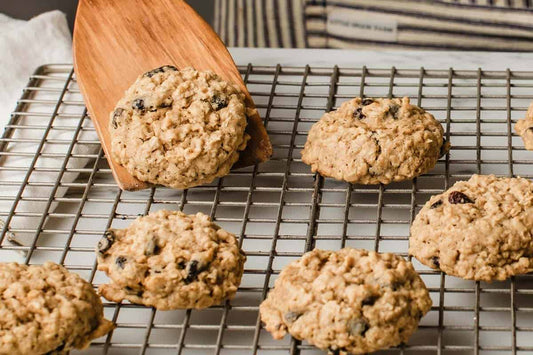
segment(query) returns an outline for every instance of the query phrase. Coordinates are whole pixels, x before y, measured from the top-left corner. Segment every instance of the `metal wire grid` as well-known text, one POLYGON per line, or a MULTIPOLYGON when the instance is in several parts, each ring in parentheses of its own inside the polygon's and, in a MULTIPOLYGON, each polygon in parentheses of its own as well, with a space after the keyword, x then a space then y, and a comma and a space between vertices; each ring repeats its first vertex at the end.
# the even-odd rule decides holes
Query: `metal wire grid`
MULTIPOLYGON (((347 246, 394 252, 407 257, 409 225, 419 209, 430 196, 475 173, 495 173, 499 175, 532 177, 533 154, 524 150, 522 142, 513 132, 512 125, 522 116, 533 95, 533 72, 432 70, 314 68, 308 67, 256 67, 252 65, 240 68, 268 129, 275 150, 271 162, 236 171, 210 185, 183 191, 158 188, 137 192, 122 192, 115 185, 91 123, 87 116, 71 67, 67 65, 48 65, 38 69, 29 82, 0 142, 0 216, 5 222, 0 235, 0 260, 36 264, 52 260, 83 276, 97 287, 107 278, 96 270, 94 247, 105 229, 124 227, 140 214, 163 208, 209 213, 216 222, 237 235, 248 257, 242 284, 236 297, 223 305, 200 311, 158 311, 125 303, 116 304, 105 301, 105 314, 118 325, 111 334, 94 342, 85 354, 317 354, 324 353, 305 343, 289 338, 275 342, 261 326, 257 308, 282 267, 314 247, 336 249, 347 246), (412 181, 380 186, 351 185, 314 175, 299 159, 308 128, 326 111, 339 106, 347 98, 363 96, 408 97, 441 119, 453 148, 431 172, 412 181)), ((431 270, 412 260, 430 290, 434 305, 409 343, 381 353, 435 353, 484 354, 533 353, 533 278, 526 274, 504 282, 486 283, 465 281, 431 270)))

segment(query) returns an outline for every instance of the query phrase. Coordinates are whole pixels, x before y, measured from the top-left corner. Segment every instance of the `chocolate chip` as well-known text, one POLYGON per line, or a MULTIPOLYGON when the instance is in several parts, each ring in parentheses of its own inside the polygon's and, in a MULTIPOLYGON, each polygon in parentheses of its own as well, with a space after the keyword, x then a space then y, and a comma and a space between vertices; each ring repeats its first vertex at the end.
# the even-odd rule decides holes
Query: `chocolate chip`
POLYGON ((453 191, 449 194, 448 199, 448 201, 452 204, 460 204, 473 203, 473 202, 468 196, 461 192, 457 191, 453 191))
POLYGON ((124 269, 125 265, 126 261, 127 263, 127 258, 123 256, 118 256, 115 261, 116 265, 122 269, 124 269))
POLYGON ((145 104, 143 99, 135 99, 132 103, 132 107, 133 109, 144 110, 145 108, 145 104))
POLYGON ((381 288, 389 288, 393 291, 397 291, 399 289, 403 286, 403 283, 399 281, 388 282, 386 281, 384 282, 380 282, 379 284, 381 288))
POLYGON ((183 261, 181 261, 177 263, 178 269, 181 269, 182 270, 186 268, 186 263, 183 261))
POLYGON ((64 343, 66 342, 62 342, 58 347, 51 351, 45 354, 45 355, 49 355, 62 353, 62 352, 64 349, 66 344, 64 343))
POLYGON ((439 268, 440 268, 440 264, 439 257, 435 256, 434 255, 431 259, 432 264, 436 267, 439 268))
POLYGON ((434 209, 442 205, 443 203, 443 201, 441 200, 439 200, 435 202, 430 206, 430 209, 434 209))
POLYGON ((115 240, 115 236, 113 230, 109 229, 111 230, 106 231, 103 237, 99 240, 98 244, 97 249, 100 254, 103 254, 110 249, 115 240))
POLYGON ((335 355, 340 355, 342 351, 343 352, 347 353, 347 349, 345 348, 339 348, 329 347, 328 350, 328 354, 335 355))
POLYGON ((143 76, 148 77, 153 77, 154 75, 158 73, 162 73, 168 71, 178 71, 178 70, 175 66, 169 65, 165 65, 147 72, 143 74, 143 76))
POLYGON ((398 282, 393 282, 390 286, 393 291, 397 291, 402 285, 402 283, 397 281, 398 282))
POLYGON ((377 147, 376 154, 376 161, 378 160, 382 152, 382 150, 379 139, 377 137, 377 133, 376 131, 372 131, 371 133, 371 137, 374 141, 377 147))
POLYGON ((443 138, 443 143, 440 149, 439 156, 439 158, 447 154, 449 150, 449 145, 446 140, 446 139, 443 138))
POLYGON ((367 321, 363 318, 354 318, 356 319, 351 319, 348 323, 348 330, 351 335, 356 336, 362 336, 364 337, 370 326, 369 325, 367 321))
POLYGON ((356 108, 353 114, 353 117, 356 119, 361 120, 366 118, 366 116, 362 113, 362 109, 363 108, 359 107, 357 108, 356 108))
POLYGON ((217 111, 228 106, 228 103, 226 99, 222 98, 219 96, 216 95, 212 97, 211 102, 213 109, 217 111))
POLYGON ((112 125, 114 129, 118 128, 118 123, 117 121, 120 116, 121 116, 124 111, 124 109, 120 108, 118 108, 114 111, 112 119, 112 125))
POLYGON ((364 98, 362 101, 362 105, 365 106, 372 104, 374 101, 373 99, 369 98, 364 98))
POLYGON ((395 104, 393 104, 389 106, 389 113, 394 117, 392 118, 396 119, 399 117, 397 116, 400 108, 401 107, 395 104))
POLYGON ((147 256, 158 255, 160 251, 160 247, 157 245, 157 241, 156 241, 152 239, 147 243, 145 250, 145 255, 147 256))
POLYGON ((159 107, 162 108, 168 108, 172 107, 172 104, 173 102, 171 98, 170 101, 166 101, 162 103, 159 107))
POLYGON ((199 262, 195 260, 193 260, 189 262, 188 267, 188 272, 187 276, 184 280, 186 284, 188 284, 196 280, 198 275, 201 271, 198 267, 199 262))
POLYGON ((371 306, 375 304, 375 303, 379 298, 379 296, 375 295, 371 295, 362 300, 362 306, 371 306))
POLYGON ((298 319, 302 314, 303 313, 288 311, 290 312, 285 313, 284 317, 287 322, 292 323, 298 319))
POLYGON ((62 344, 55 349, 55 351, 59 352, 63 350, 64 350, 66 344, 64 341, 62 344))
MULTIPOLYGON (((135 290, 134 288, 127 286, 126 285, 125 290, 126 290, 128 294, 135 295, 139 297, 141 297, 143 293, 143 291, 141 290, 135 290)), ((142 284, 140 284, 138 285, 142 287, 142 284)))

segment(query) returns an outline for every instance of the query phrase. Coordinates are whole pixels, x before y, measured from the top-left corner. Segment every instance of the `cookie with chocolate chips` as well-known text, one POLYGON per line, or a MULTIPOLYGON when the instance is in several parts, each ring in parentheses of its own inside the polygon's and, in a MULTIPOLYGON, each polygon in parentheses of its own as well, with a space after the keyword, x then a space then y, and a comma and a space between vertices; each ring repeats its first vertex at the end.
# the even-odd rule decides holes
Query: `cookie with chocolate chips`
POLYGON ((434 167, 438 159, 448 151, 449 147, 445 140, 442 126, 431 114, 414 105, 406 97, 402 99, 384 99, 356 98, 342 104, 337 110, 327 113, 311 128, 302 153, 302 161, 311 166, 312 172, 317 172, 324 176, 359 184, 386 184, 396 181, 408 180, 425 173, 434 167))
POLYGON ((489 281, 506 279, 511 276, 531 272, 533 268, 533 182, 522 178, 499 178, 493 175, 474 175, 467 181, 458 182, 442 194, 431 197, 416 217, 411 228, 409 253, 415 257, 422 263, 432 268, 441 270, 447 274, 467 279, 489 281))
POLYGON ((239 246, 234 235, 222 229, 203 214, 189 215, 175 211, 161 210, 139 218, 125 229, 109 229, 97 245, 98 270, 105 271, 112 283, 101 285, 99 291, 108 300, 118 302, 126 299, 133 303, 151 306, 161 310, 194 308, 199 309, 214 305, 234 296, 240 283, 246 258, 239 246))
POLYGON ((125 93, 111 114, 109 126, 111 139, 112 158, 127 169, 133 176, 142 181, 182 189, 212 182, 216 178, 226 175, 246 147, 249 137, 245 130, 249 111, 244 102, 244 96, 237 87, 221 79, 213 72, 200 72, 190 68, 178 69, 173 66, 167 65, 142 74, 125 93))
POLYGON ((293 262, 283 269, 266 299, 260 306, 260 315, 266 329, 276 339, 281 339, 288 333, 297 339, 305 340, 321 349, 327 350, 331 354, 345 355, 366 353, 388 348, 407 341, 418 326, 419 320, 430 310, 432 303, 427 289, 410 262, 394 254, 370 252, 365 250, 349 248, 345 248, 335 252, 316 249, 303 255, 301 259, 293 262))
POLYGON ((533 150, 533 102, 529 107, 529 108, 524 119, 519 119, 515 125, 515 131, 520 135, 523 140, 525 148, 528 150, 533 150))

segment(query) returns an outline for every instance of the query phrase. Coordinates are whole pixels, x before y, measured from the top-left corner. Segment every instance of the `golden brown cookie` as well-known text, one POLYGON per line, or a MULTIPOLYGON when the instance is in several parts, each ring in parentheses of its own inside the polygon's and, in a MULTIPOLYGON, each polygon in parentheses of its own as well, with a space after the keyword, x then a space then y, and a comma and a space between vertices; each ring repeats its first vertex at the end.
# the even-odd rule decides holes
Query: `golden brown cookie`
POLYGON ((245 149, 249 136, 245 132, 247 121, 247 109, 244 103, 244 95, 234 86, 222 80, 213 72, 200 72, 190 68, 178 69, 172 66, 164 66, 141 75, 125 93, 124 97, 119 101, 110 119, 110 131, 113 158, 139 180, 151 183, 182 189, 212 182, 216 178, 226 175, 239 157, 239 153, 245 149))
POLYGON ((103 336, 113 329, 114 325, 103 317, 103 308, 100 298, 89 283, 76 274, 70 272, 60 265, 48 261, 43 265, 34 265, 30 266, 14 263, 0 263, 0 354, 20 355, 33 354, 67 354, 70 350, 86 348, 93 339, 103 336))
POLYGON ((283 269, 266 299, 260 306, 260 314, 266 328, 275 339, 281 339, 287 332, 299 340, 306 340, 313 345, 337 355, 360 354, 387 348, 407 341, 412 333, 416 330, 420 319, 428 312, 432 304, 429 294, 423 282, 414 269, 411 263, 398 256, 388 253, 381 254, 359 249, 345 248, 335 252, 316 249, 303 255, 301 259, 293 262, 283 269))
POLYGON ((209 217, 201 213, 190 215, 175 211, 161 210, 136 219, 127 229, 110 229, 100 241, 97 248, 98 262, 98 270, 104 271, 111 278, 111 283, 101 285, 100 292, 107 299, 116 302, 126 299, 133 303, 141 304, 162 310, 192 308, 198 309, 221 303, 225 299, 233 297, 240 283, 246 258, 233 234, 227 232, 211 221, 209 217))
POLYGON ((342 104, 337 110, 327 113, 311 128, 302 153, 302 161, 311 166, 312 172, 317 172, 324 176, 359 184, 386 184, 396 181, 408 180, 425 173, 434 167, 437 161, 449 148, 444 139, 442 126, 431 114, 410 103, 408 98, 398 99, 385 99, 355 98, 342 104))
POLYGON ((533 182, 522 178, 499 178, 493 175, 474 175, 467 181, 459 181, 444 193, 432 197, 424 206, 414 220, 411 229, 409 253, 426 265, 435 269, 439 269, 448 274, 466 279, 490 281, 495 280, 503 280, 513 275, 527 273, 533 270, 533 182))

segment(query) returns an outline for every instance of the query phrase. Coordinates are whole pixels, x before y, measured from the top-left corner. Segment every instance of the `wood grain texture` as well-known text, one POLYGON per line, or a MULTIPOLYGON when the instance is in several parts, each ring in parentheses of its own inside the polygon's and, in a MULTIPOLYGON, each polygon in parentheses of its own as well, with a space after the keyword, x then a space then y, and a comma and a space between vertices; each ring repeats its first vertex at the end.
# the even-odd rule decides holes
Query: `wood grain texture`
MULTIPOLYGON (((100 138, 110 166, 119 187, 125 190, 136 190, 149 187, 136 179, 110 158, 110 139, 108 127, 109 114, 126 89, 131 85, 140 74, 157 67, 168 64, 181 68, 191 66, 199 70, 211 70, 227 81, 234 83, 245 93, 248 106, 254 107, 252 99, 246 88, 231 56, 224 45, 212 29, 191 7, 181 0, 80 0, 74 30, 73 48, 76 77, 92 120, 100 138)), ((234 167, 243 167, 268 160, 273 152, 265 127, 257 113, 248 119, 247 131, 252 137, 247 147, 234 167)))

